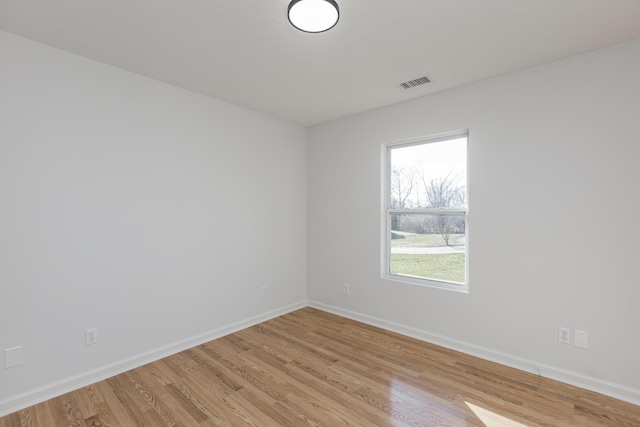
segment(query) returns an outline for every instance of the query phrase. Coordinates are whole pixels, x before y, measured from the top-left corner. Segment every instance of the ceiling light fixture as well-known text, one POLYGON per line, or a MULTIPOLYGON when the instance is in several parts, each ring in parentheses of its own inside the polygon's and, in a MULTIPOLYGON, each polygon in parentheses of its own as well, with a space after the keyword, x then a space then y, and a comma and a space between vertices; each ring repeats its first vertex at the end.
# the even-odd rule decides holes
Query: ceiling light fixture
POLYGON ((293 0, 289 3, 288 10, 288 18, 291 24, 296 28, 302 31, 312 33, 318 33, 326 31, 332 28, 337 24, 340 14, 338 4, 333 0, 293 0))

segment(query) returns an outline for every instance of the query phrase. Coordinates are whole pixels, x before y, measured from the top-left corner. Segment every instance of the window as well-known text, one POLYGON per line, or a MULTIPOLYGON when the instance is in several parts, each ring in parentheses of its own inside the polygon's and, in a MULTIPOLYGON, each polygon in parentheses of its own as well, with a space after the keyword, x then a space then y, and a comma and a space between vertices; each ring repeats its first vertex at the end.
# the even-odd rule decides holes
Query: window
POLYGON ((407 143, 386 146, 386 185, 383 278, 462 291, 467 291, 467 231, 468 227, 467 188, 467 132, 453 135, 407 143))

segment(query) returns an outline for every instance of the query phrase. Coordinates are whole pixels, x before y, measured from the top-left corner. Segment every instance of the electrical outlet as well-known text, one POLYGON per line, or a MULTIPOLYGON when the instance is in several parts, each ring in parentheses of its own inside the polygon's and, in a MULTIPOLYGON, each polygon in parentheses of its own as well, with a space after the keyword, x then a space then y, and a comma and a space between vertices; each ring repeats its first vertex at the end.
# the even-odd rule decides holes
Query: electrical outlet
POLYGON ((568 328, 563 327, 559 327, 558 332, 558 341, 565 344, 570 344, 571 338, 571 330, 568 328))
POLYGON ((97 328, 91 328, 85 330, 85 345, 89 345, 97 343, 98 339, 97 328))
POLYGON ((350 285, 347 283, 343 283, 343 294, 346 295, 350 295, 350 285))
POLYGON ((261 296, 264 297, 267 295, 267 288, 266 286, 262 286, 261 291, 261 296))

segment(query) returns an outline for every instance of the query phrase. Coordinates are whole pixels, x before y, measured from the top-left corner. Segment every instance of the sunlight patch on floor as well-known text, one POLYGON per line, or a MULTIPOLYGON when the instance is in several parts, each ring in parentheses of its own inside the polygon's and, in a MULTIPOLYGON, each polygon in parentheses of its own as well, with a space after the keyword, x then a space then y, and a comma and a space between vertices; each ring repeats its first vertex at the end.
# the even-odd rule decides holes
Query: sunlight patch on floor
POLYGON ((468 402, 465 402, 466 404, 471 410, 486 427, 527 427, 526 425, 515 421, 491 411, 472 404, 468 402))

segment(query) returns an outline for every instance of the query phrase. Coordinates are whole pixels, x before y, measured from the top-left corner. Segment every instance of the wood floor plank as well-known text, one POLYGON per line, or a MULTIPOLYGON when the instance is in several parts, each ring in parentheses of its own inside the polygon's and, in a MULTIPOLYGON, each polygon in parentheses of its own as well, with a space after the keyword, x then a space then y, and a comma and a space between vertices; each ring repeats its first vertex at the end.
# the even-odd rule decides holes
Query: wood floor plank
POLYGON ((114 427, 128 425, 135 425, 126 408, 122 403, 107 381, 102 381, 92 385, 87 389, 91 392, 95 391, 95 395, 94 399, 100 399, 100 405, 103 405, 105 416, 109 418, 107 426, 110 424, 114 427))
POLYGON ((32 407, 19 411, 19 413, 20 425, 32 427, 36 425, 35 413, 35 409, 32 407))
POLYGON ((241 406, 237 404, 235 396, 236 391, 219 382, 215 376, 213 378, 208 371, 202 369, 202 365, 194 362, 188 352, 182 352, 174 358, 182 362, 181 366, 184 382, 189 384, 193 394, 199 397, 200 401, 206 402, 208 411, 214 413, 217 418, 224 420, 231 425, 256 425, 253 420, 249 417, 241 406))
POLYGON ((93 384, 78 391, 78 394, 85 396, 87 400, 86 404, 91 408, 93 415, 85 419, 86 426, 94 427, 92 426, 100 427, 115 427, 114 423, 115 417, 114 415, 100 394, 96 392, 96 388, 93 384))
POLYGON ((193 382, 186 376, 186 372, 181 370, 180 366, 174 363, 174 358, 166 358, 153 366, 164 374, 166 378, 172 381, 171 386, 181 393, 188 400, 192 406, 196 407, 199 412, 206 415, 207 422, 201 421, 202 425, 210 424, 211 425, 224 425, 228 424, 218 411, 216 411, 211 403, 211 399, 200 395, 194 388, 193 382))
POLYGON ((590 391, 584 390, 347 319, 311 308, 305 308, 251 327, 0 418, 0 427, 37 427, 196 426, 201 427, 270 426, 510 426, 611 426, 640 427, 640 407, 590 391))
POLYGON ((149 408, 148 404, 132 386, 126 377, 127 372, 106 380, 115 395, 118 404, 122 406, 126 412, 127 417, 131 419, 132 425, 139 426, 147 425, 160 426, 165 424, 161 417, 153 410, 149 408))
POLYGON ((3 423, 4 427, 22 427, 20 419, 19 414, 20 413, 16 412, 15 413, 7 415, 8 416, 2 418, 0 421, 1 422, 3 423))
POLYGON ((36 405, 32 406, 35 416, 35 421, 32 426, 54 425, 54 421, 46 405, 36 405))
POLYGON ((137 369, 124 374, 130 384, 150 408, 154 410, 168 427, 185 427, 185 423, 180 418, 178 413, 174 410, 166 405, 160 396, 160 390, 154 389, 148 386, 142 379, 137 369))
POLYGON ((156 366, 147 365, 135 370, 139 376, 141 381, 145 384, 147 388, 154 391, 157 400, 163 403, 164 406, 168 407, 174 416, 169 419, 173 419, 173 424, 178 424, 178 420, 183 424, 189 426, 199 424, 207 419, 207 415, 194 405, 179 392, 172 383, 166 381, 161 372, 154 367, 156 366))

